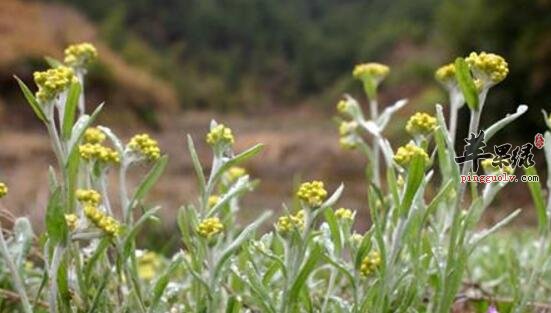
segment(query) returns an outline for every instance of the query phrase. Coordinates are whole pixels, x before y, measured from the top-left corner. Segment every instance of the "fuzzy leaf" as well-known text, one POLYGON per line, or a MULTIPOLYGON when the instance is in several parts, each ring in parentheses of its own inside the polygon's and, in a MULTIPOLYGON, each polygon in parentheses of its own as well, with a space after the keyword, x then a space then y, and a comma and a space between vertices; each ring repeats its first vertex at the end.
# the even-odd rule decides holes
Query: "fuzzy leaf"
POLYGON ((48 203, 45 220, 46 220, 46 227, 47 233, 53 245, 67 240, 68 230, 64 214, 64 210, 61 197, 61 191, 58 187, 51 196, 48 203))
POLYGON ((71 84, 68 92, 65 105, 64 112, 63 122, 62 133, 63 138, 68 139, 71 137, 71 133, 75 118, 76 109, 78 105, 80 93, 81 93, 81 86, 79 82, 75 82, 71 84))
POLYGON ((31 107, 38 118, 45 123, 48 123, 46 116, 41 106, 33 94, 27 86, 16 76, 14 76, 18 83, 27 101, 31 107))

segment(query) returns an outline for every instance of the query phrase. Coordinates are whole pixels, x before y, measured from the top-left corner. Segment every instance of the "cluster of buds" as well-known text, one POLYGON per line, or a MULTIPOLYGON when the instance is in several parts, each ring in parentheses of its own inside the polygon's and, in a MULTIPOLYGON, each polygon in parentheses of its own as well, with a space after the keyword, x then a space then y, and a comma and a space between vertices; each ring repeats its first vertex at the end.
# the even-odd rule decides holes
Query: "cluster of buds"
POLYGON ((138 275, 141 279, 146 280, 150 280, 154 279, 157 275, 158 270, 161 268, 162 264, 160 255, 152 251, 145 252, 140 250, 136 250, 137 263, 137 267, 138 275))
POLYGON ((77 79, 72 69, 68 67, 61 66, 56 68, 49 69, 45 71, 40 71, 34 72, 33 77, 38 89, 36 96, 40 102, 45 103, 51 101, 60 94, 68 89, 71 84, 77 81, 77 79))
MULTIPOLYGON (((76 197, 78 201, 82 203, 84 207, 83 211, 85 216, 98 228, 110 236, 114 236, 121 232, 121 228, 120 224, 117 220, 98 209, 98 207, 101 201, 101 195, 96 191, 92 189, 80 189, 76 191, 76 197)), ((69 228, 71 226, 68 221, 69 228)))
POLYGON ((69 66, 74 67, 84 67, 88 65, 97 58, 98 54, 96 48, 92 44, 88 43, 82 43, 76 44, 71 45, 65 49, 64 54, 65 54, 64 63, 69 66))
POLYGON ((234 138, 231 129, 227 127, 222 124, 218 124, 210 129, 210 130, 206 137, 206 141, 209 145, 214 146, 218 144, 226 145, 230 145, 234 143, 234 138))
POLYGON ((282 234, 286 234, 294 230, 302 231, 304 229, 305 221, 305 214, 304 210, 300 210, 295 214, 291 214, 279 217, 279 218, 275 226, 277 231, 282 234))
POLYGON ((494 164, 494 162, 492 158, 488 158, 490 159, 484 159, 481 163, 482 167, 486 173, 493 174, 503 172, 511 175, 512 174, 514 173, 514 169, 508 164, 508 161, 504 160, 502 161, 504 162, 503 167, 499 167, 499 166, 494 164))
POLYGON ((344 208, 340 208, 336 210, 334 214, 337 219, 342 220, 353 220, 354 216, 355 216, 355 212, 352 211, 352 210, 344 208))
POLYGON ((220 200, 220 196, 216 195, 210 195, 207 201, 207 207, 210 208, 214 207, 220 200))
POLYGON ((121 225, 117 220, 110 216, 99 210, 97 206, 86 204, 83 211, 86 217, 97 227, 110 236, 115 236, 120 233, 121 229, 121 225))
POLYGON ((96 190, 90 189, 78 189, 76 192, 76 199, 80 202, 84 204, 89 205, 97 206, 100 204, 101 200, 101 196, 96 190))
POLYGON ((371 79, 377 84, 385 78, 387 77, 390 71, 389 67, 383 64, 377 63, 365 63, 356 65, 353 71, 353 76, 358 79, 363 80, 367 79, 371 79))
POLYGON ((73 214, 65 214, 65 220, 68 227, 71 231, 73 231, 77 229, 79 222, 77 215, 73 214))
POLYGON ((6 184, 2 182, 0 182, 0 198, 1 198, 7 195, 8 191, 8 188, 6 184))
POLYGON ((378 251, 371 251, 362 261, 362 262, 360 266, 360 273, 364 276, 368 277, 371 273, 375 272, 381 263, 381 259, 380 255, 378 251))
POLYGON ((241 177, 247 174, 246 170, 244 168, 236 166, 232 166, 224 173, 223 178, 224 182, 229 185, 235 182, 241 177))
POLYGON ((418 112, 410 117, 406 125, 406 130, 410 135, 414 136, 421 135, 426 136, 432 133, 436 129, 437 125, 437 121, 435 117, 426 113, 418 112))
POLYGON ((84 143, 79 146, 79 153, 82 159, 89 161, 98 161, 104 163, 111 163, 116 164, 120 163, 120 156, 118 152, 108 147, 101 145, 106 138, 105 134, 101 130, 97 128, 92 128, 87 129, 84 134, 83 139, 84 143))
POLYGON ((134 136, 130 141, 127 146, 128 149, 143 156, 145 158, 150 161, 155 161, 160 158, 160 149, 156 140, 152 139, 148 134, 140 134, 134 136))
POLYGON ((475 77, 481 80, 485 84, 491 86, 496 84, 504 80, 508 74, 509 70, 508 65, 504 58, 496 54, 483 52, 479 53, 472 52, 465 60, 469 65, 475 77))
POLYGON ((209 239, 213 238, 215 236, 223 231, 224 227, 224 225, 223 225, 218 217, 213 217, 211 218, 207 218, 202 220, 199 224, 196 229, 197 233, 202 237, 209 239))
POLYGON ((404 146, 398 148, 397 152, 394 156, 394 161, 403 167, 407 167, 415 156, 419 156, 425 159, 425 163, 429 163, 429 157, 425 150, 410 142, 404 146))
POLYGON ((297 197, 304 202, 311 208, 318 207, 323 203, 327 196, 327 192, 324 187, 324 183, 320 181, 314 181, 310 182, 306 182, 301 184, 297 192, 297 197))
POLYGON ((448 64, 444 65, 437 69, 435 73, 435 76, 436 80, 443 84, 445 86, 451 88, 451 87, 455 87, 457 85, 457 81, 455 75, 456 71, 455 70, 455 66, 452 62, 448 64))
POLYGON ((342 121, 339 126, 339 133, 340 137, 339 142, 341 146, 345 149, 351 150, 356 148, 360 139, 357 133, 358 125, 357 121, 342 121))

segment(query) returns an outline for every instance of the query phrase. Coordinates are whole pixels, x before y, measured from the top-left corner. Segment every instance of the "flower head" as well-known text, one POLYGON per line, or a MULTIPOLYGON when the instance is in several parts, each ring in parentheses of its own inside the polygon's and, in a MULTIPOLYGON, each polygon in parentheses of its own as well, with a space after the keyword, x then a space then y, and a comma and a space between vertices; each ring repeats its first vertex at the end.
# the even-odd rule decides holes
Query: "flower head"
POLYGON ((503 160, 503 167, 501 167, 497 164, 494 165, 494 162, 492 158, 488 158, 481 161, 482 168, 483 168, 486 173, 493 173, 504 172, 510 175, 514 173, 514 169, 510 166, 508 161, 507 160, 503 160))
POLYGON ((95 206, 99 205, 101 201, 101 196, 96 190, 90 189, 77 189, 76 192, 76 199, 83 204, 95 206))
POLYGON ((425 163, 429 163, 429 158, 427 153, 421 148, 410 142, 406 145, 398 148, 397 152, 394 156, 394 161, 403 167, 408 166, 412 159, 416 156, 420 156, 425 159, 425 163))
POLYGON ((297 194, 298 198, 306 203, 311 207, 317 207, 321 205, 327 196, 327 192, 324 187, 324 183, 320 181, 313 181, 311 182, 306 182, 301 185, 298 190, 297 194))
POLYGON ((38 71, 33 73, 34 80, 39 89, 35 96, 42 102, 47 102, 54 99, 58 95, 67 89, 72 83, 78 81, 72 69, 68 67, 61 66, 56 68, 49 69, 45 71, 38 71))
POLYGON ((474 76, 480 79, 485 83, 491 86, 496 84, 500 82, 505 79, 509 72, 508 65, 504 58, 496 54, 483 52, 480 53, 472 52, 465 60, 468 64, 473 72, 474 76))
POLYGON ((353 219, 355 214, 354 213, 352 210, 344 208, 340 208, 336 210, 334 214, 337 219, 344 220, 351 220, 353 219))
POLYGON ((196 232, 201 236, 205 238, 209 239, 213 237, 223 231, 224 227, 219 218, 215 217, 211 217, 213 218, 207 218, 201 221, 197 227, 196 232))
POLYGON ((146 280, 151 280, 156 277, 156 275, 161 266, 161 259, 160 255, 152 251, 146 251, 148 252, 140 251, 136 251, 137 257, 137 265, 138 275, 141 279, 146 280))
POLYGON ((379 252, 375 251, 371 251, 363 260, 360 266, 360 272, 363 276, 367 276, 372 273, 376 271, 379 266, 381 262, 381 258, 379 252))
POLYGON ((92 44, 88 43, 82 43, 76 44, 71 45, 65 49, 65 56, 64 63, 72 67, 83 67, 89 64, 97 58, 98 54, 96 48, 92 44))
POLYGON ((363 240, 364 236, 360 234, 355 232, 349 238, 350 241, 352 245, 357 246, 359 246, 363 240))
POLYGON ((213 146, 219 143, 224 144, 230 145, 234 143, 234 138, 231 129, 227 127, 222 124, 217 124, 219 125, 214 126, 209 132, 206 137, 206 141, 209 145, 213 146))
POLYGON ((0 198, 2 198, 7 195, 8 192, 8 188, 6 184, 2 182, 0 182, 0 198))
POLYGON ((390 70, 388 66, 378 63, 364 63, 356 65, 353 71, 353 76, 358 79, 362 80, 368 78, 372 78, 377 83, 384 79, 388 75, 390 70))
POLYGON ((412 135, 427 135, 431 133, 436 129, 437 125, 437 121, 435 117, 425 113, 418 112, 411 116, 406 125, 406 131, 412 135))
POLYGON ((237 166, 231 166, 224 174, 224 180, 228 183, 232 183, 236 181, 241 177, 247 174, 245 168, 237 166))
POLYGON ((275 226, 277 231, 282 234, 286 234, 295 229, 301 232, 304 228, 304 222, 305 216, 303 210, 299 210, 296 214, 291 214, 279 217, 279 218, 275 226))
POLYGON ((453 63, 449 63, 451 64, 444 65, 437 69, 435 73, 435 78, 441 83, 445 86, 452 86, 456 84, 457 82, 455 76, 455 66, 453 63))
POLYGON ((220 200, 220 196, 216 195, 212 195, 208 197, 207 204, 208 208, 211 208, 215 206, 220 200))
POLYGON ((85 215, 96 227, 100 229, 108 235, 111 236, 115 236, 119 234, 122 228, 120 224, 117 220, 101 211, 94 205, 89 203, 85 205, 83 210, 85 215))
POLYGON ((156 140, 152 139, 148 134, 141 134, 133 136, 127 146, 128 149, 141 155, 150 161, 155 161, 160 158, 160 149, 156 140))
POLYGON ((106 138, 106 136, 99 128, 93 127, 89 127, 91 128, 87 128, 83 136, 83 141, 86 143, 95 144, 99 144, 103 142, 106 138))
POLYGON ((105 163, 111 163, 118 164, 120 161, 120 156, 118 152, 113 149, 104 146, 98 143, 86 143, 79 146, 79 153, 82 159, 88 161, 92 161, 96 160, 105 163))
POLYGON ((65 214, 65 217, 66 223, 68 227, 71 231, 73 231, 78 227, 79 221, 77 215, 73 214, 65 214))

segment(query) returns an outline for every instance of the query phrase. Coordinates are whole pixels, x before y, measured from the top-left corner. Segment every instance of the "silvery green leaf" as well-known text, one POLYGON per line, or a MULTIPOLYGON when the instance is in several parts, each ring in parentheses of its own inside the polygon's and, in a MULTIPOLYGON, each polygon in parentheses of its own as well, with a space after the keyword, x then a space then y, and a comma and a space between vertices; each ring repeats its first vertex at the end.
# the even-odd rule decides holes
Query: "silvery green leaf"
POLYGON ((504 226, 508 224, 521 213, 522 209, 517 209, 490 228, 475 234, 471 239, 469 243, 471 245, 471 249, 474 249, 478 243, 479 243, 486 238, 504 226))
MULTIPOLYGON (((445 120, 442 107, 440 104, 436 104, 436 116, 438 123, 441 128, 445 130, 448 129, 445 120)), ((453 147, 452 141, 449 132, 445 131, 447 132, 443 132, 447 135, 445 137, 446 141, 446 145, 449 147, 453 147)), ((453 153, 452 157, 455 157, 455 153, 453 153)))
POLYGON ((18 268, 21 268, 24 264, 27 255, 30 250, 34 234, 33 233, 31 224, 28 219, 23 217, 24 218, 17 218, 13 226, 14 238, 10 245, 10 251, 13 258, 14 262, 18 268))
POLYGON ((392 105, 386 108, 377 119, 377 121, 376 122, 380 129, 384 129, 388 123, 390 119, 395 112, 399 110, 407 104, 408 100, 406 99, 401 99, 396 102, 392 105))
POLYGON ((345 186, 341 183, 339 186, 331 196, 321 205, 319 210, 322 211, 329 207, 331 207, 337 202, 341 195, 343 191, 344 187, 345 186))
POLYGON ((518 106, 516 112, 512 114, 507 114, 507 116, 498 121, 488 128, 486 129, 485 134, 485 140, 488 141, 499 131, 523 114, 528 110, 528 106, 523 104, 518 106))
POLYGON ((544 117, 544 120, 547 126, 551 129, 551 116, 543 109, 542 108, 542 113, 544 117))
POLYGON ((227 203, 233 198, 251 189, 251 185, 249 179, 249 175, 245 175, 240 177, 220 199, 209 211, 207 214, 207 217, 213 216, 217 212, 227 203))
POLYGON ((124 152, 124 146, 121 140, 114 133, 110 128, 103 126, 98 126, 98 127, 110 140, 113 144, 115 148, 119 153, 122 156, 124 152))
POLYGON ((83 135, 86 129, 92 124, 103 107, 104 103, 101 103, 94 111, 91 116, 85 115, 80 116, 76 123, 74 125, 71 133, 71 137, 68 143, 68 155, 72 154, 73 149, 75 149, 83 135))

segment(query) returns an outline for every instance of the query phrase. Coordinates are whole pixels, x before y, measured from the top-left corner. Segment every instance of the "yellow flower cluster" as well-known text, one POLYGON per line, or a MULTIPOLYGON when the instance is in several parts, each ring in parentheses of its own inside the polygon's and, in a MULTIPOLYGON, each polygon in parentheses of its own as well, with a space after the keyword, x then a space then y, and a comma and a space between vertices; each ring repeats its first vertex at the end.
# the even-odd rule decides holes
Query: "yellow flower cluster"
POLYGON ((86 66, 97 58, 98 54, 96 48, 92 44, 88 43, 81 43, 79 44, 75 44, 71 45, 64 50, 65 54, 64 63, 68 65, 73 67, 77 67, 86 66))
POLYGON ((353 71, 353 76, 358 79, 361 79, 368 76, 372 77, 376 80, 382 80, 388 75, 390 70, 388 66, 378 63, 365 63, 356 65, 353 71))
POLYGON ((504 160, 504 162, 506 165, 501 168, 498 166, 494 166, 493 164, 493 160, 494 159, 490 158, 488 159, 484 159, 481 163, 482 166, 485 172, 489 173, 493 173, 504 172, 508 174, 512 174, 514 173, 514 169, 510 166, 508 161, 504 160))
POLYGON ((339 113, 344 114, 348 111, 349 107, 349 103, 347 100, 343 99, 341 99, 337 104, 336 106, 339 113))
POLYGON ((437 121, 435 117, 426 113, 418 112, 411 116, 406 125, 406 131, 412 135, 427 135, 431 133, 436 129, 437 125, 437 121))
POLYGON ((352 210, 344 208, 340 208, 336 210, 334 214, 337 219, 346 220, 352 220, 354 216, 354 214, 352 210))
POLYGON ((241 167, 235 166, 231 166, 228 170, 224 175, 225 182, 232 183, 236 181, 241 177, 247 174, 245 169, 241 167))
POLYGON ((299 199, 307 203, 311 207, 316 207, 321 205, 327 196, 327 192, 324 187, 324 183, 320 181, 314 181, 302 183, 297 192, 297 195, 299 199))
POLYGON ((160 268, 162 264, 161 263, 161 257, 156 253, 152 251, 148 251, 142 253, 137 257, 138 275, 141 279, 146 280, 151 280, 156 277, 157 272, 160 268))
POLYGON ((101 195, 96 191, 92 189, 78 189, 76 192, 76 199, 83 204, 95 206, 99 205, 101 201, 101 195))
POLYGON ((356 246, 360 245, 363 240, 364 236, 360 234, 356 233, 354 233, 349 237, 350 243, 356 246))
POLYGON ((95 144, 99 144, 103 142, 106 138, 106 136, 99 128, 93 127, 87 128, 83 136, 83 139, 85 143, 95 144))
POLYGON ((35 94, 39 101, 44 102, 49 101, 53 99, 60 93, 66 90, 71 84, 77 80, 72 69, 68 67, 61 66, 56 68, 49 69, 45 71, 40 71, 34 72, 33 76, 35 82, 38 87, 38 92, 35 94))
POLYGON ((381 258, 379 252, 375 251, 371 251, 362 261, 361 265, 360 266, 360 272, 363 276, 367 276, 372 273, 376 271, 379 266, 381 262, 381 258))
POLYGON ((156 140, 152 139, 148 134, 140 134, 135 136, 129 141, 128 148, 132 151, 136 152, 146 157, 150 161, 154 161, 160 158, 160 149, 156 140))
POLYGON ((110 236, 114 236, 120 233, 121 229, 120 223, 112 217, 107 215, 98 209, 97 206, 90 204, 86 204, 84 208, 84 213, 87 218, 97 227, 110 236))
POLYGON ((217 195, 212 195, 208 197, 207 204, 208 208, 212 208, 213 207, 220 201, 220 197, 217 195))
POLYGON ((305 220, 304 210, 300 210, 295 214, 291 214, 279 217, 279 218, 275 226, 278 232, 284 234, 289 232, 295 229, 301 232, 304 228, 305 220))
POLYGON ((425 163, 429 163, 429 158, 427 153, 421 148, 412 143, 408 143, 406 146, 399 147, 394 157, 394 161, 400 165, 405 167, 410 163, 414 156, 419 155, 425 159, 425 163))
POLYGON ((218 143, 230 144, 234 144, 234 139, 231 128, 226 127, 222 124, 219 124, 210 130, 206 137, 206 141, 209 145, 213 146, 218 143))
POLYGON ((1 198, 7 195, 8 191, 8 188, 6 184, 2 182, 0 182, 0 198, 1 198))
POLYGON ((86 143, 79 146, 79 153, 82 159, 88 161, 97 160, 106 163, 113 163, 118 164, 120 161, 120 156, 118 152, 113 149, 104 146, 98 143, 93 144, 91 143, 86 143))
POLYGON ((482 73, 486 77, 490 78, 493 83, 498 83, 505 79, 509 72, 508 65, 504 58, 498 55, 491 53, 482 52, 478 54, 473 51, 465 60, 473 70, 476 73, 482 73))
POLYGON ((436 70, 435 74, 435 78, 442 83, 446 85, 455 82, 455 65, 452 63, 442 66, 436 70))
POLYGON ((207 218, 201 221, 198 226, 196 230, 199 235, 205 238, 209 239, 213 237, 223 231, 224 227, 224 226, 220 221, 220 219, 216 217, 211 217, 213 218, 207 218))
POLYGON ((71 231, 74 231, 78 226, 79 220, 76 214, 65 214, 65 217, 66 223, 68 227, 71 231))
POLYGON ((352 133, 356 130, 358 126, 357 122, 353 121, 344 121, 340 123, 339 128, 339 135, 342 136, 346 136, 352 133))

